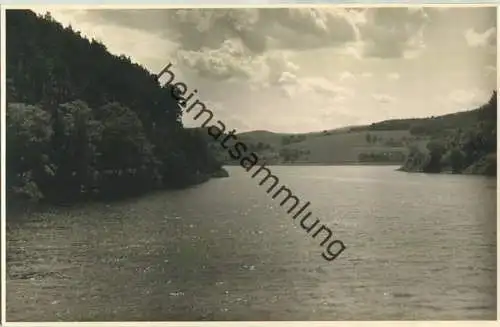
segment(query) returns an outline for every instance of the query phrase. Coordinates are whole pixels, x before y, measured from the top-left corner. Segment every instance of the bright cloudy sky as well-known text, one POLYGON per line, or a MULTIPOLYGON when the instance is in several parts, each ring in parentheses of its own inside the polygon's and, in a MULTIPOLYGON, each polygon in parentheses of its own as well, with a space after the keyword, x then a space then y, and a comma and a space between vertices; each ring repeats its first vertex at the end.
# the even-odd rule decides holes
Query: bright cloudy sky
MULTIPOLYGON (((70 24, 83 35, 100 39, 113 54, 125 54, 154 73, 159 73, 168 62, 173 62, 177 80, 185 82, 191 90, 197 88, 197 97, 211 107, 217 118, 238 132, 255 129, 282 132, 306 132, 374 122, 391 118, 422 117, 471 109, 485 102, 496 87, 496 8, 348 8, 318 7, 314 8, 219 9, 92 10, 35 10, 41 12, 50 11, 53 17, 65 25, 70 24)), ((186 126, 197 126, 188 113, 184 115, 186 126)))

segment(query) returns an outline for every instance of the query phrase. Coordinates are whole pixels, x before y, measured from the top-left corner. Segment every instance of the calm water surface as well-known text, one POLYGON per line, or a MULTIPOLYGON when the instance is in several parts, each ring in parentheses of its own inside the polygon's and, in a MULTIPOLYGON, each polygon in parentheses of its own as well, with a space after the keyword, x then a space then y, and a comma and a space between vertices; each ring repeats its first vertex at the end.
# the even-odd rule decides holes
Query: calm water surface
POLYGON ((333 167, 272 167, 273 172, 299 196, 302 202, 310 200, 312 213, 326 223, 347 246, 347 250, 331 263, 323 259, 318 240, 313 239, 240 167, 229 167, 230 178, 213 180, 188 190, 158 193, 122 202, 55 209, 8 218, 7 243, 7 321, 43 321, 218 320, 311 320, 496 319, 496 179, 475 176, 408 174, 394 171, 395 167, 337 166, 333 167))

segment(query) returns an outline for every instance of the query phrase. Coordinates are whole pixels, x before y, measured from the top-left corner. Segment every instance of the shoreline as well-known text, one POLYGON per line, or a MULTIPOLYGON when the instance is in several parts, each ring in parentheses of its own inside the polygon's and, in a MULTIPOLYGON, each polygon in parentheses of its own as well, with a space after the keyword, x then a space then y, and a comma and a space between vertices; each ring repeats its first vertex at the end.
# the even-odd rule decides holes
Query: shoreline
POLYGON ((484 174, 477 172, 463 172, 455 173, 450 171, 432 172, 425 172, 421 170, 407 170, 402 167, 401 167, 396 170, 396 171, 413 174, 418 174, 439 175, 448 175, 469 176, 480 176, 485 177, 494 178, 498 177, 496 175, 484 174))
MULTIPOLYGON (((110 199, 88 198, 84 198, 70 202, 60 202, 62 203, 49 202, 42 200, 35 200, 22 197, 18 197, 12 194, 6 194, 6 208, 7 216, 16 217, 30 211, 47 211, 53 208, 75 208, 82 206, 101 203, 104 204, 116 203, 130 200, 131 199, 137 199, 152 194, 165 191, 179 191, 195 187, 208 182, 213 179, 227 178, 231 176, 223 166, 221 168, 210 173, 206 173, 194 175, 190 183, 186 185, 175 187, 155 188, 139 194, 110 199)), ((7 218, 5 222, 9 222, 7 218)))
MULTIPOLYGON (((373 163, 369 162, 365 163, 352 162, 336 163, 323 163, 303 162, 296 162, 292 163, 266 163, 266 167, 279 166, 397 166, 401 166, 401 163, 373 163)), ((236 166, 240 166, 240 163, 223 163, 223 166, 227 166, 229 167, 236 166)))
MULTIPOLYGON (((138 195, 109 200, 103 199, 89 199, 77 201, 70 203, 51 203, 43 201, 35 201, 27 199, 7 196, 6 201, 6 206, 7 216, 14 217, 18 216, 30 211, 48 211, 54 208, 76 208, 76 207, 101 203, 106 204, 127 201, 131 199, 137 199, 155 193, 167 191, 179 191, 195 187, 208 182, 213 179, 228 178, 232 176, 223 167, 242 167, 238 164, 223 164, 222 169, 210 174, 200 174, 195 182, 183 187, 171 188, 155 189, 138 195)), ((440 175, 483 176, 481 177, 497 178, 494 176, 471 172, 463 173, 454 173, 450 171, 443 171, 438 173, 432 172, 426 172, 414 170, 407 170, 402 166, 392 163, 352 163, 333 163, 329 164, 323 163, 282 163, 265 165, 268 167, 287 166, 319 167, 338 166, 398 166, 394 171, 413 174, 440 175)), ((6 219, 7 224, 10 219, 6 219)))

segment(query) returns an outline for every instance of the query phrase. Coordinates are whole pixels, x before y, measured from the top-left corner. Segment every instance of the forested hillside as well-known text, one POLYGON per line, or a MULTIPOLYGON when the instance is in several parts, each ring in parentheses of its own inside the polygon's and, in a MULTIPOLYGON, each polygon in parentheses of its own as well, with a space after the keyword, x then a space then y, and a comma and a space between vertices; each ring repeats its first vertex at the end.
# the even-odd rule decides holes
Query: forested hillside
POLYGON ((487 103, 477 109, 467 112, 421 120, 416 124, 412 125, 410 130, 415 134, 427 135, 431 138, 424 149, 414 146, 410 147, 408 156, 401 170, 434 173, 446 172, 491 175, 496 175, 497 149, 497 94, 495 90, 487 103))
POLYGON ((125 57, 111 55, 102 43, 84 38, 70 27, 66 28, 51 18, 50 14, 41 17, 28 10, 8 10, 6 23, 7 43, 7 189, 10 197, 17 195, 54 201, 71 201, 84 198, 107 198, 134 195, 158 188, 186 186, 206 180, 222 167, 212 156, 200 131, 183 128, 181 120, 181 108, 173 98, 170 89, 161 87, 155 75, 125 57))
MULTIPOLYGON (((294 134, 273 133, 266 131, 255 131, 238 134, 238 139, 242 141, 269 164, 299 164, 371 164, 403 165, 402 170, 416 172, 445 172, 496 175, 496 124, 497 96, 494 92, 487 104, 475 109, 436 117, 389 120, 375 123, 370 125, 349 127, 312 133, 294 134)), ((228 164, 238 164, 215 142, 209 145, 219 159, 228 164)))

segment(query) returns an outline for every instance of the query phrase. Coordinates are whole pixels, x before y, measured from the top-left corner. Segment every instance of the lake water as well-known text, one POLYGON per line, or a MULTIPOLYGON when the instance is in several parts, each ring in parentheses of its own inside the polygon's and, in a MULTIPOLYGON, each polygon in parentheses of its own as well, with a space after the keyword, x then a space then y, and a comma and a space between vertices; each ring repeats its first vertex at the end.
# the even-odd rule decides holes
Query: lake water
POLYGON ((299 196, 302 202, 311 201, 310 210, 332 229, 348 248, 331 263, 322 258, 319 242, 306 233, 241 167, 229 167, 230 178, 216 179, 186 190, 161 192, 127 201, 57 209, 8 218, 7 242, 7 321, 25 321, 238 320, 404 320, 496 319, 496 179, 474 176, 410 174, 395 171, 395 167, 368 166, 288 167, 272 167, 273 172, 299 196))

